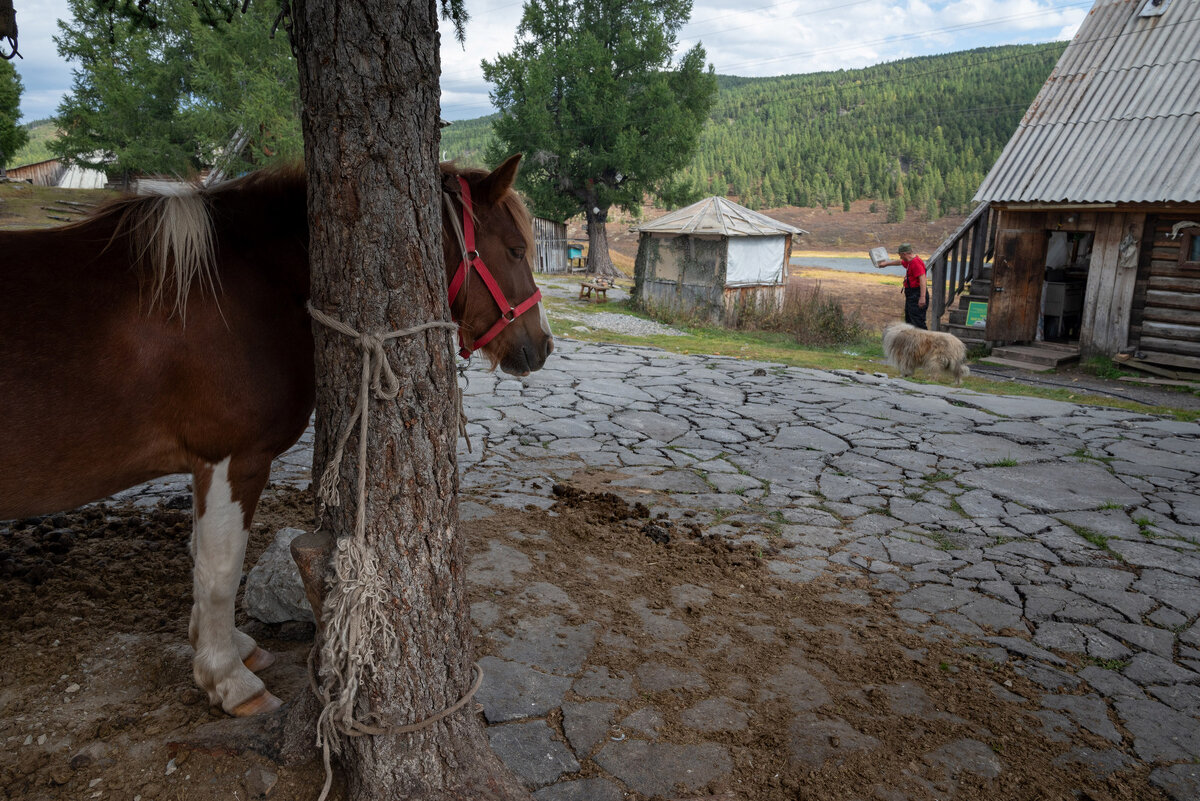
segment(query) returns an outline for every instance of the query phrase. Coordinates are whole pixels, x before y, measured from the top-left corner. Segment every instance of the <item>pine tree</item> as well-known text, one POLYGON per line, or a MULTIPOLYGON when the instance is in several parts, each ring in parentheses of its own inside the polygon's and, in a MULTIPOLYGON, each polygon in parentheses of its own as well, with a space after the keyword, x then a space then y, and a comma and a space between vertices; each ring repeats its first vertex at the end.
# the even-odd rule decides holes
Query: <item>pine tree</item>
POLYGON ((198 166, 194 158, 194 137, 178 113, 187 91, 186 79, 192 54, 183 33, 180 0, 160 5, 162 23, 151 27, 87 0, 69 0, 72 21, 59 21, 60 34, 54 37, 60 56, 80 64, 74 71, 73 91, 61 102, 55 121, 63 135, 50 146, 57 156, 66 162, 125 175, 126 183, 131 172, 138 171, 184 175, 198 166))
POLYGON ((537 214, 561 220, 583 212, 589 234, 588 271, 605 274, 615 273, 607 248, 606 222, 612 205, 637 214, 644 195, 657 193, 694 157, 698 136, 715 99, 716 81, 700 44, 687 51, 673 68, 671 61, 677 33, 691 13, 691 0, 527 0, 513 51, 483 64, 485 77, 495 86, 491 96, 500 113, 494 124, 496 139, 487 154, 491 164, 518 150, 530 154, 519 181, 537 214))
POLYGON ((28 140, 28 132, 18 124, 20 99, 23 89, 21 81, 10 61, 0 58, 0 177, 4 176, 4 168, 12 157, 28 140))

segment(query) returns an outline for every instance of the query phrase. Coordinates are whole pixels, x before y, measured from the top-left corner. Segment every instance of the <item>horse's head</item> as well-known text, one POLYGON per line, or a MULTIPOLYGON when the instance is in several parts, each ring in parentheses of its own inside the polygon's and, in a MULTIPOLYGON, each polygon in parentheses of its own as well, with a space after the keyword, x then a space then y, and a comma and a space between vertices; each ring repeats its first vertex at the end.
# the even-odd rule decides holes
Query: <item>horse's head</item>
POLYGON ((460 338, 465 356, 477 349, 485 354, 492 366, 514 375, 526 375, 541 368, 553 349, 553 339, 531 268, 536 254, 531 219, 521 200, 512 190, 521 156, 516 154, 490 173, 482 170, 460 169, 448 164, 442 165, 444 252, 452 315, 460 325, 460 338))

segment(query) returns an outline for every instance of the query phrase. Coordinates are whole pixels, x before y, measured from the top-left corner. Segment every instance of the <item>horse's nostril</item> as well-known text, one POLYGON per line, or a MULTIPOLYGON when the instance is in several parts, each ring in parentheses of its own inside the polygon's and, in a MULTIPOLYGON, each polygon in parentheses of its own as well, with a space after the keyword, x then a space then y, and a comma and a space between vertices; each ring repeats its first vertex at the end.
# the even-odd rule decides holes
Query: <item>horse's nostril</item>
POLYGON ((554 349, 553 337, 547 337, 545 341, 544 350, 544 359, 550 356, 554 349))

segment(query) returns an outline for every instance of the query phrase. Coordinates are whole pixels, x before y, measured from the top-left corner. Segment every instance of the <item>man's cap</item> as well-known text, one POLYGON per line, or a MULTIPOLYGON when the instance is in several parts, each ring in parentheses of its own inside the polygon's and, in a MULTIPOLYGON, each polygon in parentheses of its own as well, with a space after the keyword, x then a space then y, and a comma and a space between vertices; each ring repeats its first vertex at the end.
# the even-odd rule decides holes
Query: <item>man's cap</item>
POLYGON ((910 243, 905 243, 900 245, 898 252, 900 253, 913 252, 913 247, 910 243))

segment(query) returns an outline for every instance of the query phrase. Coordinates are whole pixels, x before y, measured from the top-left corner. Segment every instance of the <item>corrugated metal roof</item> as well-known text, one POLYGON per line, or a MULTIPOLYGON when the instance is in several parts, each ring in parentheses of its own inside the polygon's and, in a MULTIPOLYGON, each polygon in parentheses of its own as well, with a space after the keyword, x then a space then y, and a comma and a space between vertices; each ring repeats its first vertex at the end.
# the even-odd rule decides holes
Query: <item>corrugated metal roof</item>
POLYGON ((1138 13, 1145 0, 1097 0, 974 198, 982 202, 1200 202, 1200 0, 1173 0, 1161 16, 1141 17, 1138 13))
POLYGON ((714 196, 666 215, 652 222, 636 227, 635 231, 644 232, 701 234, 731 236, 762 236, 786 234, 804 234, 809 232, 775 220, 724 198, 714 196))

